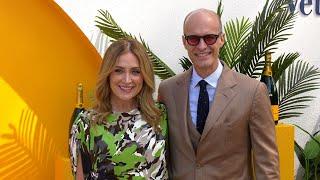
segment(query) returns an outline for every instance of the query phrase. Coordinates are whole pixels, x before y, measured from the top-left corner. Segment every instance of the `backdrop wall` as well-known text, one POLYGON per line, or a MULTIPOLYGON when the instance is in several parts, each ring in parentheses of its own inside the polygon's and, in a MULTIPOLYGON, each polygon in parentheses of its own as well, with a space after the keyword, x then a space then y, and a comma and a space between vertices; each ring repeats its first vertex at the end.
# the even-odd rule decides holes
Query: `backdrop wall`
MULTIPOLYGON (((69 1, 57 0, 56 2, 44 0, 40 1, 36 0, 29 2, 0 2, 0 9, 0 149, 0 179, 54 179, 55 160, 68 157, 68 129, 70 117, 75 104, 76 84, 82 82, 85 88, 85 105, 90 106, 88 97, 92 96, 96 76, 101 60, 100 56, 94 47, 99 34, 94 22, 98 9, 108 10, 123 29, 137 36, 141 35, 153 51, 157 55, 177 73, 182 72, 182 69, 178 63, 179 58, 187 55, 181 42, 182 26, 185 15, 192 10, 203 7, 214 10, 216 9, 217 2, 212 0, 177 0, 173 1, 167 0, 160 1, 150 0, 113 0, 69 1)), ((315 0, 312 0, 313 5, 306 7, 308 11, 313 10, 309 16, 298 15, 291 37, 279 46, 277 53, 298 51, 302 58, 320 67, 320 54, 317 47, 320 36, 318 31, 320 24, 320 16, 315 13, 315 0)), ((264 3, 259 1, 251 0, 245 1, 225 0, 224 4, 223 22, 233 18, 245 16, 253 20, 264 3)), ((299 118, 292 118, 286 122, 299 124, 310 132, 318 128, 320 100, 318 96, 304 111, 304 115, 299 118)), ((309 138, 296 129, 296 139, 301 145, 309 138)), ((61 164, 66 171, 70 173, 69 164, 61 164)), ((97 47, 98 51, 102 53, 104 48, 97 47)), ((316 91, 311 94, 317 96, 320 91, 316 91)), ((296 161, 296 169, 299 163, 296 161)))

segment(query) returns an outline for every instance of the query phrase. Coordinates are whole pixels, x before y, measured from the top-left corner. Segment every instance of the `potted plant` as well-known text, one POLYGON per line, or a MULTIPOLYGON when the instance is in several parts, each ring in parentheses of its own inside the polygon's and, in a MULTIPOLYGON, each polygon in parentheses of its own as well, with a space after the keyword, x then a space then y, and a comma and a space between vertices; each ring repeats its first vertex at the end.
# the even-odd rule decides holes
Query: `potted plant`
POLYGON ((306 143, 305 147, 303 149, 296 141, 295 144, 295 151, 301 165, 301 166, 304 170, 303 175, 303 179, 308 180, 315 180, 320 179, 320 165, 319 167, 320 159, 320 136, 319 131, 315 132, 316 133, 311 134, 301 127, 297 125, 294 125, 304 132, 310 136, 310 140, 306 143))

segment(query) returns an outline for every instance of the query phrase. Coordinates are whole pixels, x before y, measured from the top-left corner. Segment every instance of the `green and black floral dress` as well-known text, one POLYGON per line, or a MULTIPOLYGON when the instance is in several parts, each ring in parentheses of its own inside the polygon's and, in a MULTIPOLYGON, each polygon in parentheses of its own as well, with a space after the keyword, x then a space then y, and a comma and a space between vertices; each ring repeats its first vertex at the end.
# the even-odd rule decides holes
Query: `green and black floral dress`
POLYGON ((167 117, 164 105, 158 105, 162 112, 160 127, 161 132, 157 132, 145 121, 141 117, 140 111, 137 108, 129 112, 117 113, 110 114, 106 119, 107 122, 103 124, 95 124, 91 121, 98 114, 93 109, 79 114, 72 127, 71 134, 69 142, 71 158, 72 168, 74 175, 77 169, 77 159, 80 152, 81 154, 83 170, 85 179, 168 179, 166 156, 167 122, 167 117))

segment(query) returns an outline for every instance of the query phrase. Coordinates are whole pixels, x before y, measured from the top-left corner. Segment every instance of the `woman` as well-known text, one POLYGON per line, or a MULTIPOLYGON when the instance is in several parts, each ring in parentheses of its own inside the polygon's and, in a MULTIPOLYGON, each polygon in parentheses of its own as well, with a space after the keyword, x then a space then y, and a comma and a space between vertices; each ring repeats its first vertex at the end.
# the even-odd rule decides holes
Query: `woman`
POLYGON ((154 91, 154 75, 152 65, 144 48, 140 43, 132 39, 123 39, 113 43, 106 51, 98 77, 96 88, 96 106, 92 109, 80 114, 72 126, 70 142, 70 149, 73 172, 77 179, 168 179, 166 160, 166 149, 167 127, 166 112, 164 106, 159 104, 155 104, 152 95, 154 91))

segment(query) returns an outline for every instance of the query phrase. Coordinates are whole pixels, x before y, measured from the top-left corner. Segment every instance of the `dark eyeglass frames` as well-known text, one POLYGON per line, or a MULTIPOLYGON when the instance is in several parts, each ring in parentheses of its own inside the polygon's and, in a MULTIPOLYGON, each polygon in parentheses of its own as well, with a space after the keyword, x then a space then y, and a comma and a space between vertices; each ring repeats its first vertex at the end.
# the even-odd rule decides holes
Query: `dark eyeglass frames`
POLYGON ((192 35, 184 35, 184 37, 187 42, 190 46, 197 46, 200 42, 200 41, 202 38, 207 45, 211 45, 215 44, 217 40, 221 33, 217 34, 219 35, 214 34, 210 34, 202 36, 192 35))

